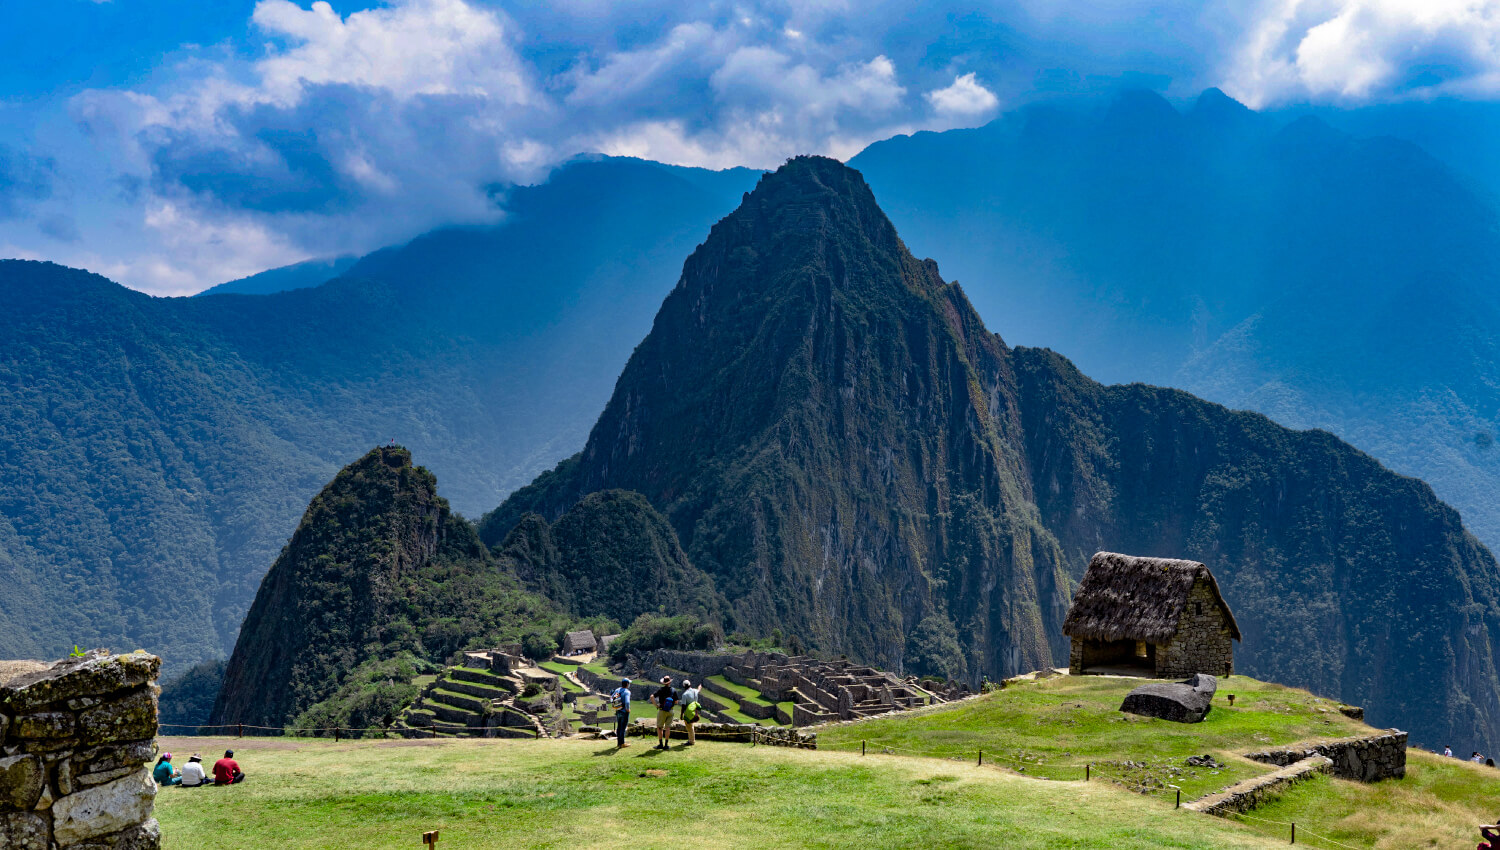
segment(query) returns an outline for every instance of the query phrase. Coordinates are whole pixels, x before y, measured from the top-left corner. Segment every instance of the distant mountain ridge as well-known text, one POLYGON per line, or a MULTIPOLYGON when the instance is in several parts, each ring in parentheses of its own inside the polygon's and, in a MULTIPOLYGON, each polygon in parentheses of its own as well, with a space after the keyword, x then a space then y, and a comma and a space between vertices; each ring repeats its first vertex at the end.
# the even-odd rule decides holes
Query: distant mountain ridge
POLYGON ((1500 428, 1500 376, 1494 372, 1500 345, 1500 214, 1493 197, 1410 143, 1387 137, 1358 138, 1336 130, 1319 118, 1261 115, 1211 89, 1182 112, 1149 92, 1126 93, 1093 109, 1045 104, 1021 110, 982 128, 902 137, 874 144, 853 159, 909 243, 919 252, 945 258, 945 267, 1011 339, 1064 352, 1086 372, 1106 381, 1137 381, 1180 387, 1230 406, 1259 410, 1292 427, 1326 427, 1398 471, 1426 479, 1484 541, 1500 545, 1500 455, 1491 448, 1500 428))
POLYGON ((641 492, 671 520, 693 564, 708 573, 730 602, 731 628, 798 633, 813 647, 899 670, 920 653, 921 634, 958 634, 971 682, 1059 664, 1067 653, 1060 628, 1072 584, 1098 548, 1194 558, 1211 564, 1245 634, 1238 670, 1365 704, 1374 722, 1400 724, 1421 739, 1500 741, 1500 686, 1492 647, 1500 628, 1500 573, 1493 558, 1425 484, 1397 475, 1325 432, 1291 432, 1254 413, 1235 413, 1182 392, 1139 385, 1102 387, 1050 350, 1006 347, 982 322, 960 288, 911 255, 858 173, 832 160, 802 156, 765 178, 689 259, 647 336, 635 350, 583 451, 517 492, 479 523, 483 540, 495 546, 530 512, 557 518, 590 494, 617 487, 641 492))
POLYGON ((198 661, 227 655, 255 589, 309 500, 347 459, 394 437, 415 449, 445 480, 445 493, 459 510, 477 514, 581 443, 619 368, 672 283, 674 267, 753 181, 753 172, 703 172, 626 159, 589 159, 570 164, 545 184, 512 191, 507 220, 496 227, 443 230, 363 258, 344 276, 323 285, 261 296, 154 299, 85 272, 33 261, 0 261, 0 447, 0 549, 0 657, 57 657, 75 644, 140 647, 164 655, 168 676, 198 661))
POLYGON ((350 255, 331 258, 312 259, 291 265, 267 270, 247 277, 215 285, 196 294, 200 296, 223 294, 265 295, 317 286, 341 275, 357 262, 358 257, 350 255))

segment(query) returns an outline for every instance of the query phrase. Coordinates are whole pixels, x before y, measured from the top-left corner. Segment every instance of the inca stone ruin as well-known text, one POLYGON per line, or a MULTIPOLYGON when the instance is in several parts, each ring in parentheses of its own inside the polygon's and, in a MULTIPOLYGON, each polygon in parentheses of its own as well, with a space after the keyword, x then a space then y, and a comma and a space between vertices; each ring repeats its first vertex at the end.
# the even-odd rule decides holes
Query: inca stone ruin
POLYGON ((11 850, 153 850, 160 845, 159 829, 152 813, 156 791, 149 769, 157 727, 157 677, 161 659, 142 653, 114 655, 98 650, 51 664, 32 662, 0 662, 0 813, 0 847, 11 850))

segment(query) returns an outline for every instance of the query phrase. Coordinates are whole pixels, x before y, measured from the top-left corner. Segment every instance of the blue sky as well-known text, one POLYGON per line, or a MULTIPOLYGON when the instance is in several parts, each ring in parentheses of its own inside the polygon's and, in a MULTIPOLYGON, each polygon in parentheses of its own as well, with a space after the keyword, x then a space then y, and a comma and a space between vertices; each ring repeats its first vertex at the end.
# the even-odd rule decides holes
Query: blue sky
POLYGON ((51 0, 0 4, 0 253, 83 266, 145 291, 174 295, 307 257, 366 251, 443 224, 493 221, 504 215, 489 186, 540 180, 559 162, 582 151, 635 155, 690 165, 771 167, 797 152, 850 156, 869 142, 898 133, 981 124, 1035 97, 1140 84, 1185 99, 1214 84, 1255 107, 1349 110, 1438 99, 1485 103, 1500 94, 1500 2, 1467 0, 1245 0, 1211 3, 1158 0, 970 2, 655 2, 436 0, 310 3, 303 0, 51 0))

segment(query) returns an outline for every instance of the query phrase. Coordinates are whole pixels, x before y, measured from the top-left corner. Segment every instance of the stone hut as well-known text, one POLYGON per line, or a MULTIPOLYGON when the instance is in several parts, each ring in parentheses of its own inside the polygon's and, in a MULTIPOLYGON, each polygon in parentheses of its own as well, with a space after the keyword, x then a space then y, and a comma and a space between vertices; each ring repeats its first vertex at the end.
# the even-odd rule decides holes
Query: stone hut
POLYGON ((564 656, 595 652, 598 644, 591 630, 582 630, 566 633, 562 644, 561 653, 564 656))
POLYGON ((1162 678, 1184 678, 1198 672, 1224 677, 1233 673, 1233 641, 1242 639, 1240 630, 1209 569, 1200 562, 1100 552, 1094 556, 1076 592, 1062 630, 1071 640, 1070 671, 1078 676, 1095 667, 1162 678))

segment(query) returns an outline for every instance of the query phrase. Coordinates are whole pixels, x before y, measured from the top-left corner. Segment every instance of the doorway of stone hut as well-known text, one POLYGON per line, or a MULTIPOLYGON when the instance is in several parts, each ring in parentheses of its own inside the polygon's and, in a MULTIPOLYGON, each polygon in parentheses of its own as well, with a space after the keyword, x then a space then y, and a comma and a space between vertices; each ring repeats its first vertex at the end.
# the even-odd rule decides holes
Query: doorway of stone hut
POLYGON ((1126 640, 1109 641, 1099 640, 1084 640, 1083 674, 1114 675, 1148 678, 1155 678, 1157 646, 1144 641, 1126 640))

